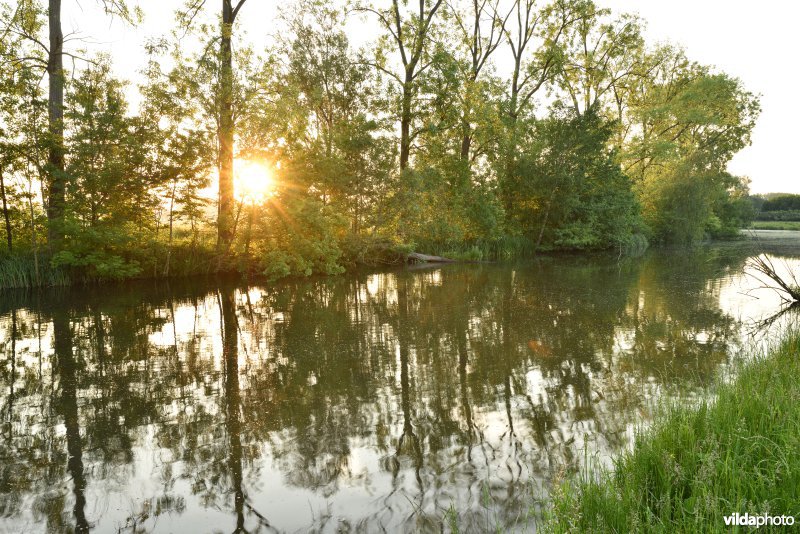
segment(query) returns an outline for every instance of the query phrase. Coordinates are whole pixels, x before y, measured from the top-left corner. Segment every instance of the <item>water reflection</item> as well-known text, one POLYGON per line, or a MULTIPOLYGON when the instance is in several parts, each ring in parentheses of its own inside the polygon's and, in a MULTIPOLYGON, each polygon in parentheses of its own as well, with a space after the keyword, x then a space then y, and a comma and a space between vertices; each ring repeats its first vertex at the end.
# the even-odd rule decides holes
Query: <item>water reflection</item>
POLYGON ((529 519, 537 513, 531 489, 545 491, 552 480, 594 453, 606 457, 628 445, 634 425, 647 419, 652 401, 666 395, 687 398, 697 395, 727 366, 743 341, 743 320, 773 311, 776 303, 743 295, 740 272, 748 253, 734 248, 650 255, 640 260, 558 257, 518 266, 472 265, 291 282, 273 287, 183 284, 53 293, 38 297, 10 296, 2 301, 2 440, 0 444, 0 525, 11 531, 106 532, 441 531, 445 512, 453 508, 466 530, 483 530, 529 519))

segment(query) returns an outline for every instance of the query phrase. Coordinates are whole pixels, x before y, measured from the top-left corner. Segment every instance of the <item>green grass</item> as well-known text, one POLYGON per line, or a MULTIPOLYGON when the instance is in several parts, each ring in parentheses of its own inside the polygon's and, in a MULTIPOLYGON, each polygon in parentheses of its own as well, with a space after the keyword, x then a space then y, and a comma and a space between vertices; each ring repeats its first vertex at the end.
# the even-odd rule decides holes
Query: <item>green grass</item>
MULTIPOLYGON (((617 458, 614 470, 585 471, 576 478, 560 485, 554 492, 552 504, 545 517, 544 532, 729 532, 722 517, 735 512, 741 513, 800 516, 800 334, 794 334, 768 356, 758 358, 746 366, 734 382, 718 386, 716 402, 703 403, 699 408, 672 407, 659 417, 650 430, 638 434, 632 451, 617 458)), ((787 527, 764 527, 767 532, 787 527)))
POLYGON ((753 229, 768 230, 800 230, 800 221, 755 221, 751 224, 753 229))

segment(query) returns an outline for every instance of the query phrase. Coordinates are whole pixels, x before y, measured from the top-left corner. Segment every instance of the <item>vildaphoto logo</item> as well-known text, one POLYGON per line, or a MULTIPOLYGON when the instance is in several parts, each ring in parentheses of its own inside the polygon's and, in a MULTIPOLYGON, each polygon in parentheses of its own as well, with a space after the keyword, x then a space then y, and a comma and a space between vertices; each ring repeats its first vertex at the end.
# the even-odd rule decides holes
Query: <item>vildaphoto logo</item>
POLYGON ((795 524, 795 517, 782 515, 771 516, 767 514, 755 515, 735 513, 724 517, 725 526, 753 526, 757 527, 766 526, 790 526, 795 524))

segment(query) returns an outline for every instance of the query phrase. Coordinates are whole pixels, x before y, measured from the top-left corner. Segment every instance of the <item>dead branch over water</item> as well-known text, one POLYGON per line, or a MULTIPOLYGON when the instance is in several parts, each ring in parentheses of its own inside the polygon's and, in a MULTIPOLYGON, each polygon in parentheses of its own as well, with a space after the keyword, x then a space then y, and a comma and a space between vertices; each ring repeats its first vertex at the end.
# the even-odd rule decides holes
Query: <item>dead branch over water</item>
POLYGON ((761 254, 748 260, 745 266, 752 272, 748 273, 764 285, 759 288, 771 289, 777 293, 785 303, 793 303, 800 302, 800 283, 797 278, 795 273, 787 265, 785 270, 787 271, 786 277, 779 275, 771 258, 765 254, 761 254))

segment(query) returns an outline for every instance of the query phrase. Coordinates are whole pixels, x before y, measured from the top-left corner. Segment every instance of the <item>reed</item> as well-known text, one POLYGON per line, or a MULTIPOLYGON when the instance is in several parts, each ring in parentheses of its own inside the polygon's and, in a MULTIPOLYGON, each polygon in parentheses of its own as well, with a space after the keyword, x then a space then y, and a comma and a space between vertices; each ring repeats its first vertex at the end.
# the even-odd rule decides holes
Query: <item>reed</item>
POLYGON ((71 283, 70 277, 64 271, 52 267, 40 257, 38 260, 31 255, 14 255, 0 259, 0 289, 7 289, 37 287, 65 286, 71 283))

